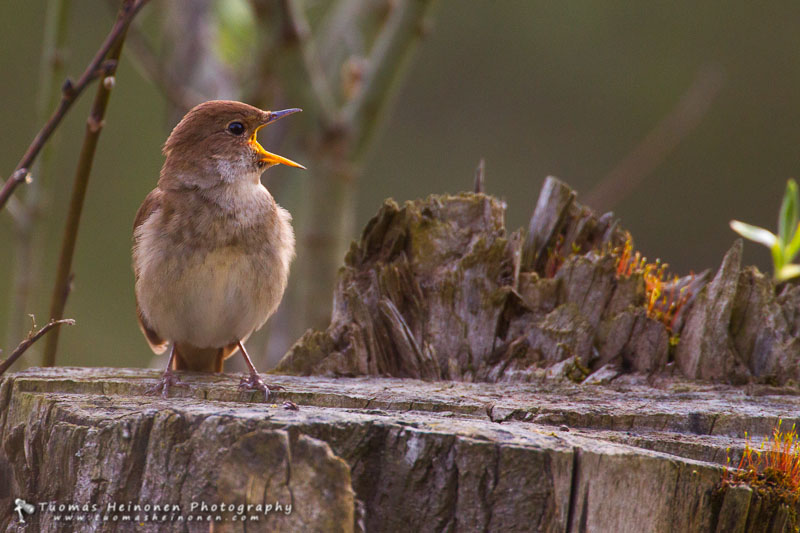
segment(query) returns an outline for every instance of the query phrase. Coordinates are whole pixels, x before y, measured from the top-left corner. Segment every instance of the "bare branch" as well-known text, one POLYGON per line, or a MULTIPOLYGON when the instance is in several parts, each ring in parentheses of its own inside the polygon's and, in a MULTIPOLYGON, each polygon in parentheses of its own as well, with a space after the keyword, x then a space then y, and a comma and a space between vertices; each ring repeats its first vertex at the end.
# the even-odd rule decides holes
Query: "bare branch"
MULTIPOLYGON (((39 230, 44 213, 42 208, 47 200, 46 182, 53 177, 54 156, 58 143, 59 136, 55 133, 42 150, 31 170, 32 181, 26 186, 25 196, 11 196, 5 208, 14 220, 14 267, 6 338, 14 342, 23 336, 27 330, 23 322, 24 314, 30 308, 34 284, 41 266, 44 250, 44 237, 39 230)), ((43 124, 61 99, 61 84, 64 79, 67 35, 72 4, 71 0, 46 0, 45 21, 41 55, 35 124, 43 124)))
POLYGON ((66 81, 62 88, 62 97, 58 106, 49 119, 38 133, 15 168, 15 170, 0 190, 0 210, 4 206, 16 187, 25 180, 31 166, 44 145, 47 141, 77 98, 89 83, 101 75, 105 75, 117 65, 110 65, 106 60, 109 52, 123 37, 128 26, 133 18, 149 0, 124 0, 118 17, 112 29, 90 63, 77 82, 66 81))
POLYGON ((336 2, 326 17, 317 33, 317 40, 321 63, 330 67, 327 73, 332 76, 332 65, 341 64, 348 55, 356 54, 363 55, 363 40, 359 35, 358 26, 368 9, 376 6, 368 0, 341 0, 336 2))
POLYGON ((612 208, 633 191, 643 179, 653 172, 691 131, 700 123, 724 85, 726 76, 719 66, 711 65, 700 70, 689 87, 674 107, 639 143, 634 149, 585 196, 583 202, 602 213, 612 208))
POLYGON ((404 74, 416 44, 425 32, 425 24, 430 11, 436 4, 436 0, 405 0, 390 3, 390 12, 385 25, 376 39, 368 58, 360 92, 347 103, 342 113, 342 123, 350 125, 359 124, 353 159, 358 161, 367 150, 369 144, 374 138, 373 132, 380 122, 384 112, 389 106, 404 74))
MULTIPOLYGON (((78 163, 75 174, 69 208, 63 236, 55 284, 51 298, 50 311, 51 320, 62 319, 68 293, 71 277, 71 267, 82 210, 97 144, 104 124, 104 118, 110 95, 115 83, 115 69, 122 51, 126 32, 123 30, 113 47, 108 51, 109 61, 114 65, 99 85, 87 122, 86 129, 78 163)), ((57 331, 47 339, 43 360, 43 366, 54 366, 56 351, 59 336, 57 331)), ((129 12, 129 3, 134 0, 126 0, 120 8, 117 21, 125 20, 129 12)), ((145 0, 135 0, 137 3, 145 0)))
POLYGON ((133 66, 139 70, 141 75, 152 82, 174 106, 184 113, 189 111, 192 107, 208 99, 201 94, 189 87, 177 82, 164 68, 156 52, 134 23, 128 28, 127 43, 127 50, 132 54, 126 54, 132 61, 133 66))
POLYGON ((314 95, 321 112, 321 119, 327 124, 332 124, 336 117, 336 104, 323 68, 320 62, 311 33, 310 26, 300 5, 296 0, 283 0, 280 4, 284 12, 285 19, 293 39, 297 41, 303 65, 314 95))
MULTIPOLYGON (((75 320, 71 319, 63 319, 59 320, 52 320, 47 324, 35 333, 32 329, 27 337, 22 341, 12 353, 11 356, 0 364, 0 375, 2 375, 16 360, 20 358, 29 347, 50 330, 56 327, 64 324, 71 325, 75 325, 75 320)), ((35 323, 33 328, 35 331, 35 323)))
POLYGON ((18 167, 6 181, 3 187, 0 191, 0 207, 1 209, 8 199, 16 186, 25 181, 30 180, 29 176, 30 174, 27 167, 18 167))
MULTIPOLYGON (((130 60, 131 64, 143 78, 151 82, 176 109, 181 110, 181 115, 188 111, 194 106, 207 100, 203 95, 190 87, 178 82, 172 74, 164 68, 163 61, 146 36, 141 31, 135 19, 129 26, 125 40, 126 40, 125 56, 130 60)), ((107 0, 105 4, 116 13, 118 0, 107 0)))
MULTIPOLYGON (((21 183, 25 181, 29 175, 29 171, 27 167, 18 165, 16 169, 6 181, 0 191, 0 209, 5 204, 15 188, 21 183)), ((44 143, 42 142, 40 146, 36 148, 37 153, 44 143)), ((49 138, 50 131, 46 134, 49 138)), ((38 141, 39 136, 37 136, 38 141)))

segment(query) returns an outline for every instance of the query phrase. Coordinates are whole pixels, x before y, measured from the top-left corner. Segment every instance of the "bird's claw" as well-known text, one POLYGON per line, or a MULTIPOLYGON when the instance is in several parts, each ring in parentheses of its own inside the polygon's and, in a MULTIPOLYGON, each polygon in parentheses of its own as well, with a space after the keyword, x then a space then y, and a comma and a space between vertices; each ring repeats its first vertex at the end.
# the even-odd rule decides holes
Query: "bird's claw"
POLYGON ((167 398, 169 389, 171 387, 190 388, 189 384, 182 382, 172 371, 167 371, 162 376, 158 382, 152 387, 147 389, 146 394, 149 395, 156 395, 160 393, 163 398, 167 398))
POLYGON ((259 391, 263 391, 265 395, 265 401, 269 401, 270 391, 273 390, 285 390, 285 387, 278 385, 267 385, 256 372, 242 378, 240 382, 239 388, 244 390, 259 391))

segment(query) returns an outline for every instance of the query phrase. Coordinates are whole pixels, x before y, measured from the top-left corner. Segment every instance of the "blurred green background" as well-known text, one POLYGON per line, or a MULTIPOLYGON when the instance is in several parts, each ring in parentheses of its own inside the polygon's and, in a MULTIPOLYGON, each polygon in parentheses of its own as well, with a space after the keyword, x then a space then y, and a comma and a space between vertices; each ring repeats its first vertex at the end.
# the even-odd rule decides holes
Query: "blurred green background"
MULTIPOLYGON (((568 2, 441 0, 429 32, 420 46, 389 116, 367 160, 358 189, 357 229, 362 227, 387 196, 402 201, 439 193, 471 189, 475 167, 482 156, 486 161, 486 190, 508 202, 507 226, 512 230, 527 223, 544 177, 555 174, 585 195, 623 161, 668 116, 701 73, 712 71, 721 84, 695 126, 681 135, 678 143, 657 160, 630 194, 613 199, 613 208, 645 256, 665 260, 677 275, 716 267, 736 237, 727 224, 733 218, 774 229, 784 185, 800 168, 800 61, 799 2, 652 2, 568 2)), ((172 127, 163 96, 123 55, 91 178, 74 263, 75 281, 65 314, 79 324, 62 330, 59 365, 148 366, 152 357, 136 325, 130 257, 131 225, 138 205, 155 185, 163 159, 159 149, 172 127)), ((44 0, 0 2, 0 132, 0 176, 7 177, 41 124, 34 119, 45 6, 44 0)), ((61 125, 52 198, 46 207, 46 253, 32 311, 44 324, 71 184, 94 87, 89 88, 61 125)), ((69 20, 67 74, 77 78, 109 30, 115 13, 100 0, 74 0, 69 20)), ((14 235, 8 215, 0 212, 0 339, 7 354, 19 339, 6 334, 9 310, 14 235)), ((290 192, 290 180, 304 180, 303 174, 284 167, 268 170, 263 180, 290 211, 299 209, 290 192)), ((747 242, 744 261, 769 270, 768 250, 747 242)), ((152 0, 139 17, 143 27, 163 28, 162 12, 152 0)), ((38 363, 39 351, 32 349, 25 364, 38 363)), ((304 162, 287 146, 280 153, 304 162)))

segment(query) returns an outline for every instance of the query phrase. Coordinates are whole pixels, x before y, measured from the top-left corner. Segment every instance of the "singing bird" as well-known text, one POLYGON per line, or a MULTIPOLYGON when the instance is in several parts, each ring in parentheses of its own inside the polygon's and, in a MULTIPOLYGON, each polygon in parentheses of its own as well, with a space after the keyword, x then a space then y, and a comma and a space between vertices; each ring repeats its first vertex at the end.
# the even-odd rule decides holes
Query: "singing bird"
POLYGON ((156 188, 148 194, 136 215, 133 232, 133 263, 138 322, 151 348, 158 355, 170 348, 169 361, 160 382, 150 391, 167 396, 169 387, 182 385, 173 370, 221 372, 224 360, 240 350, 249 369, 249 376, 242 378, 241 387, 263 391, 268 399, 270 388, 259 376, 244 346, 244 341, 274 313, 286 288, 290 264, 295 254, 295 241, 290 214, 278 205, 259 177, 268 167, 279 164, 303 168, 300 164, 266 151, 257 141, 257 132, 263 127, 300 110, 265 111, 243 103, 231 101, 209 101, 192 108, 175 127, 163 147, 165 159, 156 188))

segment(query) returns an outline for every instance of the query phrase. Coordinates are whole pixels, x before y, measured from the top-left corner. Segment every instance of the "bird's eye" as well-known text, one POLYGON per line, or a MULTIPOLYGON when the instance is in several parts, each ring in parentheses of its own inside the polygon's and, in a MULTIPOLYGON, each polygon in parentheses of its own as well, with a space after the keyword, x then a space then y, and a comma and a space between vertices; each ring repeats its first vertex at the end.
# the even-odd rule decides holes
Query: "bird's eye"
POLYGON ((243 134, 245 130, 244 125, 240 122, 236 121, 229 124, 227 128, 229 132, 233 134, 238 136, 243 134))

